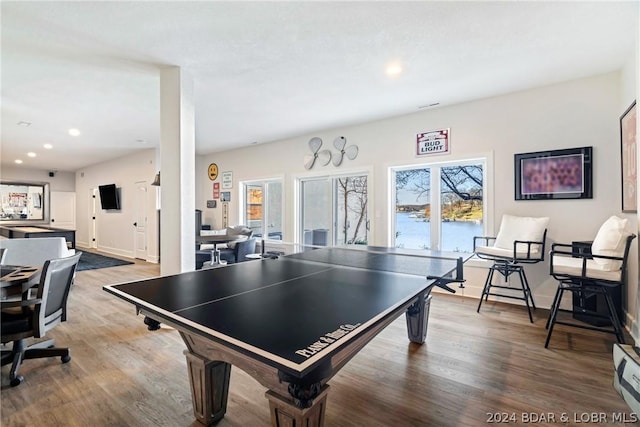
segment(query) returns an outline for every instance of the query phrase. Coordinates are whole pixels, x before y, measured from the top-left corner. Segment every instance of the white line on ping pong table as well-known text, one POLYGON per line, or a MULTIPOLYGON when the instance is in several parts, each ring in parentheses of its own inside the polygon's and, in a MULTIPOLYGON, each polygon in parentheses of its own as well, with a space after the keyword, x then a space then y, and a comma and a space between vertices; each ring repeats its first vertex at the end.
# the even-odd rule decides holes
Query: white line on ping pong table
POLYGON ((188 307, 175 311, 177 313, 194 308, 236 297, 262 290, 296 280, 303 278, 312 276, 330 270, 336 266, 331 266, 331 267, 311 273, 298 276, 285 280, 267 285, 263 286, 259 288, 249 290, 219 298, 211 300, 188 307))
MULTIPOLYGON (((175 311, 176 314, 190 309, 233 298, 259 291, 290 282, 319 274, 339 267, 343 268, 345 267, 380 272, 388 274, 405 274, 413 276, 417 274, 382 270, 375 270, 368 268, 349 265, 334 264, 321 261, 291 258, 291 260, 307 262, 317 264, 327 265, 327 268, 315 272, 293 277, 289 279, 269 284, 262 287, 241 292, 204 302, 175 311)), ((364 253, 372 253, 380 255, 406 255, 424 258, 430 258, 447 260, 452 261, 456 261, 455 258, 425 256, 418 254, 390 253, 381 251, 373 251, 354 249, 344 249, 364 253)))

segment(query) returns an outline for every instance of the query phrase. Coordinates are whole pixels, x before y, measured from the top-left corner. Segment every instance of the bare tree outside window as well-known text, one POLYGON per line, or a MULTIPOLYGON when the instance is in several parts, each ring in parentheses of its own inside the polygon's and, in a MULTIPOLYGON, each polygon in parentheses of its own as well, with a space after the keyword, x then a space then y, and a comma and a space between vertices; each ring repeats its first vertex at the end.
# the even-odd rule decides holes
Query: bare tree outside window
POLYGON ((482 219, 483 179, 482 165, 465 165, 463 166, 453 166, 441 168, 441 196, 443 199, 442 208, 443 220, 465 220, 474 221, 482 219))
POLYGON ((368 229, 367 209, 368 199, 367 176, 351 176, 337 179, 339 220, 338 223, 338 242, 344 244, 367 244, 367 227, 368 229))
POLYGON ((396 246, 400 247, 429 249, 431 245, 431 221, 441 221, 439 250, 472 251, 472 235, 480 235, 482 230, 483 212, 483 164, 438 166, 396 171, 396 246), (438 199, 441 218, 432 217, 431 175, 433 172, 440 181, 440 193, 438 199))

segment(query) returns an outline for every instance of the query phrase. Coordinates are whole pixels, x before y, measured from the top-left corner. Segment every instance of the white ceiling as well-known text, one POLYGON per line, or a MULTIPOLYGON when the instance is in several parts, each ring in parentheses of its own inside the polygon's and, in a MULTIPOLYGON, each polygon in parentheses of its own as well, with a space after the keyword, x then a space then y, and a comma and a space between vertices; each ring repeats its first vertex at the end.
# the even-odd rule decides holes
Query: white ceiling
POLYGON ((434 103, 444 106, 620 69, 632 57, 638 33, 638 2, 165 2, 24 2, 2 1, 1 150, 2 164, 12 164, 17 157, 23 160, 23 167, 64 171, 74 170, 159 144, 159 68, 179 65, 194 79, 197 153, 204 154, 258 142, 263 143, 322 130, 415 112, 418 107, 434 103), (394 78, 385 75, 385 67, 394 61, 402 64, 403 72, 394 78), (68 136, 67 129, 75 127, 83 133, 78 137, 68 136), (51 151, 41 148, 45 142, 55 146, 51 151), (37 152, 37 158, 27 158, 27 151, 37 152), (19 121, 30 122, 31 126, 18 126, 19 121))

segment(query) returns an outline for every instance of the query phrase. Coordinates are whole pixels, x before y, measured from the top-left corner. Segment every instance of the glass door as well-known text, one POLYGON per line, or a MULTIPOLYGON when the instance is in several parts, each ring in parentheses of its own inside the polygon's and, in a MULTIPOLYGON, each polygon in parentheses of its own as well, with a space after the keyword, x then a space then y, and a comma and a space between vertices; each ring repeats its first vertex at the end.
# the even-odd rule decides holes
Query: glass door
POLYGON ((253 236, 260 238, 278 240, 282 240, 282 182, 278 181, 265 181, 261 182, 244 183, 245 193, 245 224, 253 230, 253 236))
POLYGON ((330 239, 333 227, 332 220, 332 198, 330 182, 331 181, 327 178, 305 180, 301 182, 301 211, 302 243, 306 245, 329 246, 333 244, 332 240, 330 239))
POLYGON ((253 236, 258 237, 262 237, 264 215, 263 214, 263 207, 264 193, 262 184, 247 184, 245 187, 245 198, 246 202, 245 223, 253 232, 253 236))
POLYGON ((350 175, 348 176, 334 176, 301 180, 301 239, 303 244, 321 246, 326 246, 350 244, 367 244, 369 228, 368 211, 368 180, 366 175, 350 175))

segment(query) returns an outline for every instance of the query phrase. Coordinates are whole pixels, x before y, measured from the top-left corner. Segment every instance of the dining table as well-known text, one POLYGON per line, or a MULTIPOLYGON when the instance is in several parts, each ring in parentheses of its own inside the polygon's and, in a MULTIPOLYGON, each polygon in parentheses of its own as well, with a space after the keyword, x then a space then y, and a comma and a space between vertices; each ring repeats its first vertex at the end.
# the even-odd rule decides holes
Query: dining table
POLYGON ((240 240, 245 236, 239 235, 234 235, 221 234, 217 235, 196 236, 196 244, 211 244, 213 245, 211 261, 212 264, 217 264, 219 261, 219 252, 217 248, 217 244, 224 244, 240 240))
POLYGON ((24 294, 35 285, 29 281, 32 277, 40 271, 40 267, 26 266, 2 265, 0 268, 0 299, 6 299, 10 296, 15 295, 24 294))

